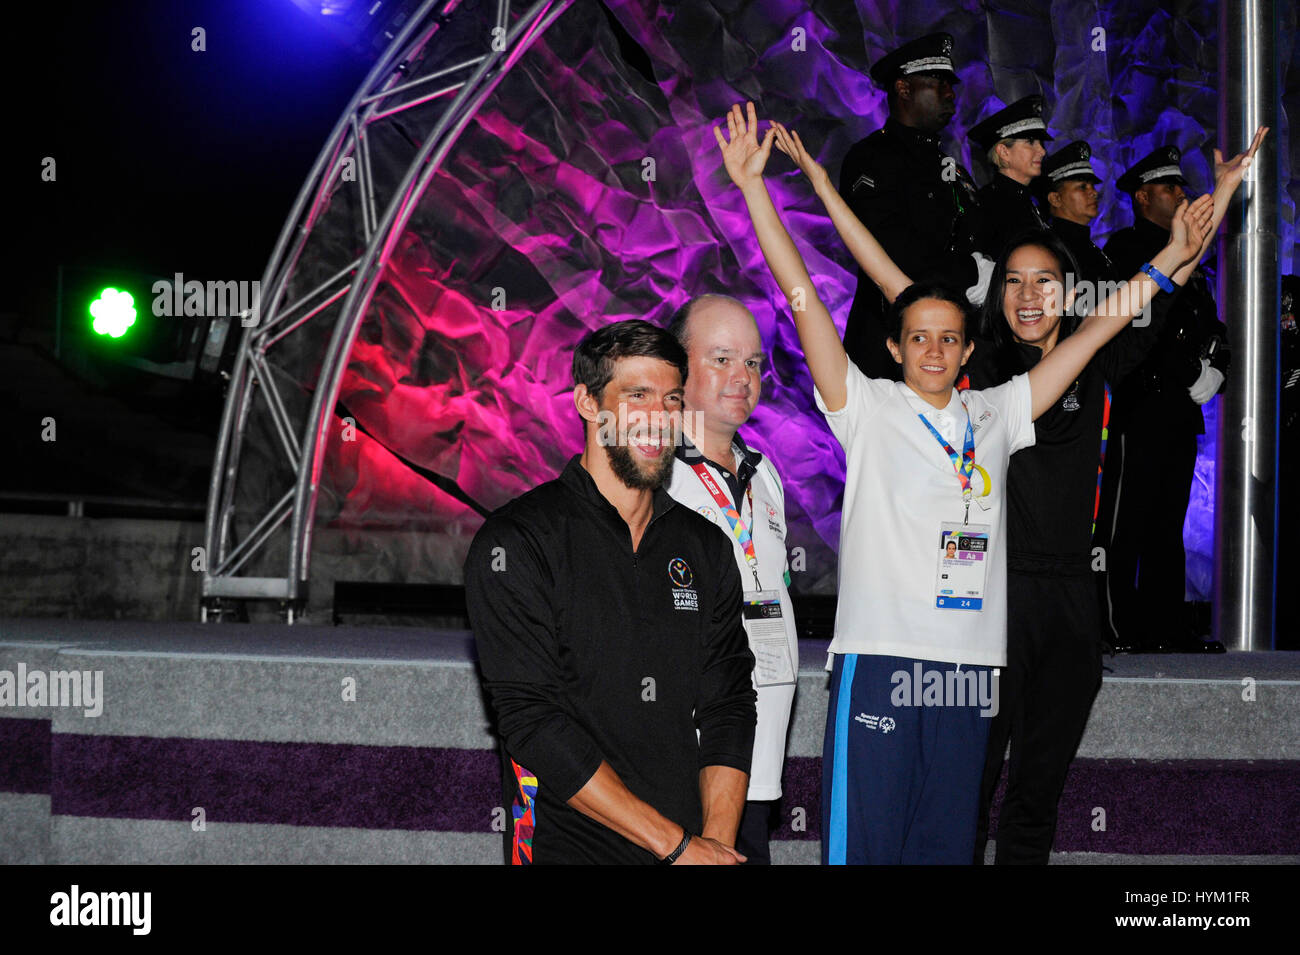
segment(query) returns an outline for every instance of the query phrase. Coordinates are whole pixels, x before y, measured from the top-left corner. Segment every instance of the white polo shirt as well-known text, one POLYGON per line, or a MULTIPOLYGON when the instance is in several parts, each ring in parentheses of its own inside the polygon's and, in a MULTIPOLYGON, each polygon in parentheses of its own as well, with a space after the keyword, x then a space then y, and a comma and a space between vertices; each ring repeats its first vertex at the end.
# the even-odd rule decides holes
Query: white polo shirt
MULTIPOLYGON (((753 538, 762 588, 779 594, 793 674, 798 673, 798 649, 793 610, 785 578, 787 567, 784 491, 779 475, 765 457, 758 464, 750 483, 753 502, 752 515, 747 499, 742 499, 738 509, 753 538)), ((781 775, 786 745, 786 739, 795 685, 757 686, 757 723, 747 800, 775 800, 781 797, 781 775)), ((716 524, 731 543, 744 590, 748 592, 755 589, 753 574, 724 514, 691 466, 677 458, 667 490, 679 503, 692 508, 716 524)), ((733 455, 738 468, 743 459, 741 451, 733 445, 733 455)), ((730 498, 732 493, 724 480, 717 480, 722 492, 730 498)), ((716 479, 720 471, 709 467, 716 479)))
POLYGON ((850 361, 846 380, 847 400, 843 409, 829 413, 819 392, 814 399, 846 453, 847 472, 841 526, 835 634, 829 652, 884 655, 985 666, 1006 666, 1006 483, 1009 455, 1036 442, 1028 377, 1024 373, 995 388, 953 393, 942 411, 926 403, 902 382, 868 378, 850 361), (939 609, 935 604, 941 522, 962 523, 966 511, 951 458, 918 417, 922 413, 959 453, 963 444, 968 411, 974 430, 975 462, 991 475, 991 493, 982 499, 988 509, 971 504, 969 522, 991 526, 983 610, 939 609))

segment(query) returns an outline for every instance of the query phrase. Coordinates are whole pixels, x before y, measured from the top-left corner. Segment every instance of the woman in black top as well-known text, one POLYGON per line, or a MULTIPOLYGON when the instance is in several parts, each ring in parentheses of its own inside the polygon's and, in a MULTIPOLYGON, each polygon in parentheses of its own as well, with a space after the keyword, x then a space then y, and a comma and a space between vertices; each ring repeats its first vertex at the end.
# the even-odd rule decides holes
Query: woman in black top
MULTIPOLYGON (((1053 843, 1058 801, 1101 680, 1101 626, 1096 588, 1091 573, 1094 557, 1092 542, 1110 401, 1108 381, 1117 381, 1138 365, 1154 344, 1171 296, 1154 298, 1149 321, 1126 328, 1088 364, 1073 387, 1036 421, 1036 444, 1015 454, 1009 463, 1007 533, 1008 661, 999 683, 999 709, 991 725, 982 790, 975 862, 983 861, 989 808, 1002 770, 1007 743, 1011 743, 1008 786, 999 815, 997 863, 1046 864, 1053 843)), ((1020 233, 996 266, 980 313, 981 342, 966 369, 970 388, 989 388, 1030 369, 1078 324, 1075 308, 1058 309, 1043 299, 1061 295, 1065 274, 1079 274, 1074 258, 1056 234, 1046 229, 1020 233)))

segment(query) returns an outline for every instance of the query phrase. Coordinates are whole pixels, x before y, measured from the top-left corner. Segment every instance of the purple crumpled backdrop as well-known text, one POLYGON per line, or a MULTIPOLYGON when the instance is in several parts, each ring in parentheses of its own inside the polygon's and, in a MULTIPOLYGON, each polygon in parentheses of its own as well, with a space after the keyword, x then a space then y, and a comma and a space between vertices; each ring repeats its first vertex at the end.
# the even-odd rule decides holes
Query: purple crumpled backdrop
MULTIPOLYGON (((834 176, 848 147, 884 122, 884 97, 865 74, 870 62, 905 40, 942 28, 956 37, 961 88, 945 145, 984 181, 988 177, 963 132, 1014 98, 1043 92, 1058 145, 1080 137, 1091 142, 1098 171, 1109 183, 1134 159, 1165 142, 1180 145, 1193 190, 1209 186, 1217 111, 1216 16, 1212 3, 1011 3, 810 3, 786 1, 668 3, 610 0, 609 8, 653 63, 653 82, 626 63, 603 11, 591 0, 579 0, 519 61, 466 129, 408 223, 354 347, 340 398, 365 431, 355 442, 330 444, 318 520, 343 528, 409 528, 446 534, 453 548, 465 547, 482 518, 399 462, 396 456, 453 480, 471 498, 490 510, 553 476, 580 447, 581 431, 571 402, 570 349, 586 331, 631 316, 663 323, 677 306, 696 293, 725 290, 752 308, 770 356, 762 403, 743 433, 751 444, 771 457, 785 481, 796 590, 834 591, 843 455, 813 405, 811 384, 784 301, 762 263, 740 196, 725 176, 711 128, 731 103, 753 98, 761 115, 793 124, 834 176)), ((778 154, 769 164, 769 188, 841 327, 854 291, 852 263, 801 176, 778 154)), ((1190 595, 1209 594, 1212 442, 1204 444, 1188 527, 1190 595)), ((391 552, 397 538, 384 537, 384 576, 401 580, 445 579, 419 556, 391 552)), ((1131 222, 1128 200, 1107 189, 1093 235, 1098 238, 1131 222)), ((1285 272, 1290 266, 1295 185, 1283 199, 1285 272)), ((1288 130, 1276 130, 1284 183, 1291 183, 1288 130)), ((1283 65, 1291 60, 1294 11, 1282 36, 1283 65)), ((376 574, 359 547, 356 579, 376 574)))

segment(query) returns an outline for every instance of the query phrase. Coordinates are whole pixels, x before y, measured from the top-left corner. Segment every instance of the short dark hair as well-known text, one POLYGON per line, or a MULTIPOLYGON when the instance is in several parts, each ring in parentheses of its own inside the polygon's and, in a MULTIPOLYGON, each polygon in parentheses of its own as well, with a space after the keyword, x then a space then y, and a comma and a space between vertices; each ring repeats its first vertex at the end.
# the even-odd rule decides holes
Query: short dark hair
POLYGON ((593 397, 599 400, 606 385, 613 379, 616 361, 628 357, 652 357, 676 366, 684 385, 688 371, 688 361, 684 348, 669 332, 641 319, 631 319, 610 324, 587 334, 575 348, 572 365, 574 386, 582 384, 593 397))
POLYGON ((901 346, 904 312, 910 306, 923 299, 934 299, 953 304, 959 311, 962 318, 962 326, 963 340, 970 340, 968 332, 970 308, 965 295, 947 283, 939 280, 916 282, 898 295, 890 307, 888 329, 890 339, 901 346))

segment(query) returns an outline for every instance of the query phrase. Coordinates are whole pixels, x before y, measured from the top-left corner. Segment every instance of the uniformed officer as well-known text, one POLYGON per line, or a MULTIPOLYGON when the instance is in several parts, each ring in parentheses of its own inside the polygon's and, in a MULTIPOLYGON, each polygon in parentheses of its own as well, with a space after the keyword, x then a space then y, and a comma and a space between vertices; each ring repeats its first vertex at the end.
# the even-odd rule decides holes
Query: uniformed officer
MULTIPOLYGON (((900 268, 917 280, 942 278, 961 290, 975 285, 981 276, 972 256, 977 215, 976 188, 973 178, 956 160, 940 151, 939 135, 955 113, 954 85, 959 81, 952 64, 953 39, 948 33, 937 33, 912 41, 883 57, 870 69, 871 78, 886 92, 890 116, 883 127, 853 146, 842 161, 839 192, 900 268)), ((847 353, 868 377, 899 378, 898 367, 885 348, 887 305, 877 286, 859 270, 857 291, 846 327, 844 345, 847 353)))
MULTIPOLYGON (((1107 555, 1108 619, 1117 650, 1223 650, 1221 642, 1205 642, 1192 633, 1184 600, 1186 572, 1182 530, 1189 501, 1197 450, 1196 438, 1205 431, 1201 407, 1221 389, 1227 364, 1226 329, 1217 319, 1216 306, 1203 272, 1198 269, 1170 302, 1168 321, 1146 361, 1117 384, 1111 422, 1112 437, 1124 462, 1117 467, 1108 458, 1106 470, 1117 477, 1112 535, 1107 555)), ((1185 198, 1180 149, 1165 145, 1142 158, 1119 178, 1116 185, 1132 199, 1135 224, 1114 234, 1104 249, 1122 274, 1132 275, 1168 240, 1174 208, 1185 198)))
POLYGON ((1121 277, 1113 262, 1091 239, 1090 226, 1098 214, 1098 193, 1095 187, 1101 181, 1090 163, 1091 149, 1085 141, 1075 141, 1042 160, 1042 175, 1035 183, 1041 207, 1050 217, 1049 226, 1061 239, 1073 256, 1079 271, 1074 282, 1120 281, 1121 277))
POLYGON ((1045 150, 1042 142, 1051 140, 1043 116, 1045 99, 1039 95, 1031 95, 1015 102, 985 119, 970 130, 968 136, 985 154, 998 173, 978 193, 981 212, 979 229, 976 234, 976 250, 996 261, 1009 240, 1023 231, 1048 226, 1033 201, 1030 185, 1040 174, 1045 150))

